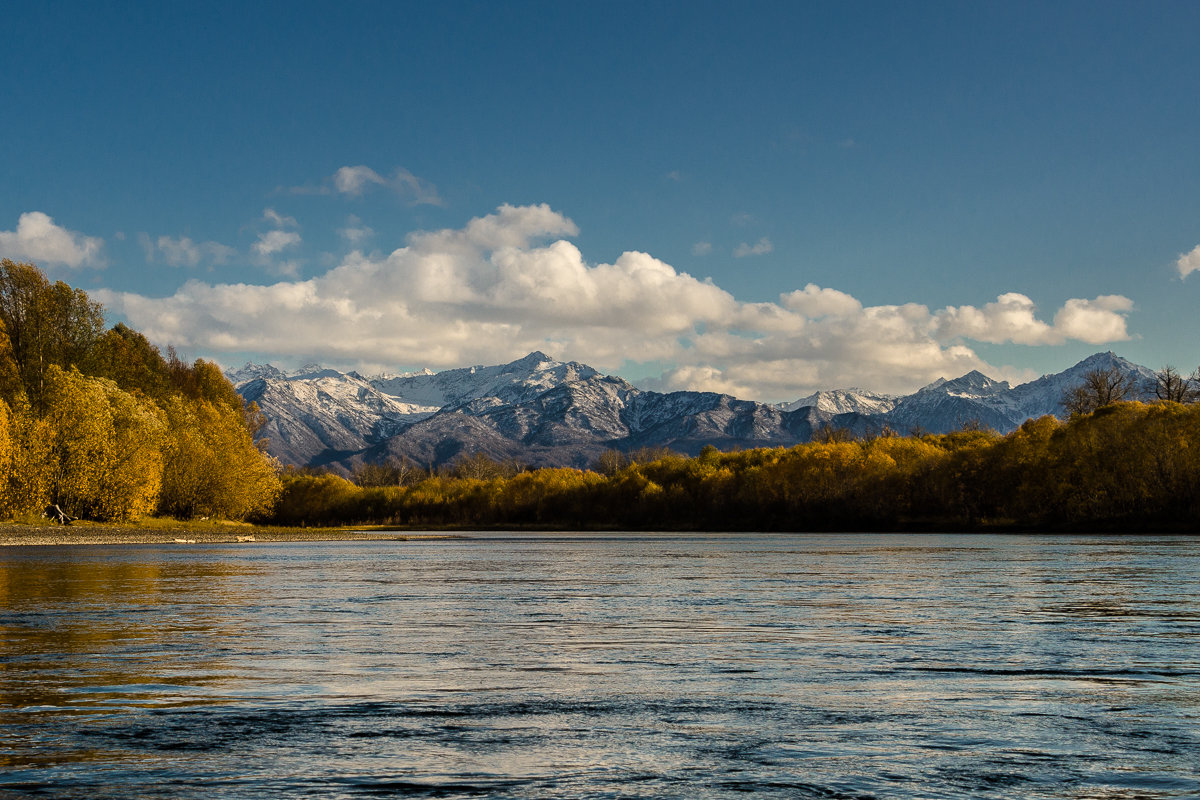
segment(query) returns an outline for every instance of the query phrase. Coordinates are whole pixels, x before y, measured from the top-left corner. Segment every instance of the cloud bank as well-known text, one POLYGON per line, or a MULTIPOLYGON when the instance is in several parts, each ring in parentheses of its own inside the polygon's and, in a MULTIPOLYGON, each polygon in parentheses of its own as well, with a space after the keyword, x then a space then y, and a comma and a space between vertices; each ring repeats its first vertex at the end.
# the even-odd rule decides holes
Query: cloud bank
POLYGON ((0 231, 0 256, 19 261, 28 261, 43 264, 58 264, 73 268, 106 266, 101 251, 103 240, 96 237, 89 237, 57 225, 49 215, 37 211, 20 214, 15 231, 0 231))
POLYGON ((421 366, 440 368, 507 361, 536 348, 613 371, 630 362, 672 364, 652 385, 657 389, 714 389, 761 400, 789 400, 815 389, 863 384, 884 391, 908 391, 932 379, 990 367, 968 346, 969 341, 1051 345, 1074 339, 1094 344, 1127 339, 1125 315, 1133 304, 1118 295, 1068 300, 1048 322, 1038 318, 1032 299, 1010 292, 979 308, 968 305, 932 310, 921 304, 866 306, 848 293, 810 284, 768 303, 743 303, 710 281, 700 280, 644 252, 626 252, 610 264, 590 264, 567 238, 579 233, 573 221, 545 205, 502 207, 459 228, 416 233, 390 255, 372 257, 355 250, 322 276, 267 285, 186 283, 172 297, 158 298, 104 291, 94 295, 155 341, 210 354, 254 352, 276 358, 313 359, 362 368, 421 366))

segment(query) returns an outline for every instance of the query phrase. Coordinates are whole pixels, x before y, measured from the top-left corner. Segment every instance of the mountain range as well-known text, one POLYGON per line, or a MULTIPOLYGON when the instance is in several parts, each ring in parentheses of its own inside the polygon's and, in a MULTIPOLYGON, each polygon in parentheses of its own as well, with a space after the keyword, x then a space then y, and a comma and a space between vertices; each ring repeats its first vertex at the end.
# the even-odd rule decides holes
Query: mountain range
POLYGON ((663 447, 693 455, 709 443, 721 449, 792 445, 808 441, 825 426, 867 436, 886 429, 943 433, 976 424, 1007 433, 1031 417, 1062 414, 1062 396, 1092 370, 1114 368, 1143 385, 1153 385, 1154 371, 1109 353, 1098 353, 1066 370, 1014 387, 974 371, 953 380, 940 379, 907 396, 890 396, 857 389, 818 392, 790 403, 770 405, 710 392, 682 391, 667 393, 640 390, 620 377, 604 375, 583 363, 557 361, 538 351, 508 364, 368 377, 310 365, 289 373, 270 365, 249 364, 228 374, 242 398, 257 403, 267 422, 258 435, 267 439, 267 451, 287 464, 327 467, 345 473, 362 463, 407 457, 421 466, 436 466, 476 452, 535 466, 588 466, 606 449, 629 451, 644 447, 663 447))

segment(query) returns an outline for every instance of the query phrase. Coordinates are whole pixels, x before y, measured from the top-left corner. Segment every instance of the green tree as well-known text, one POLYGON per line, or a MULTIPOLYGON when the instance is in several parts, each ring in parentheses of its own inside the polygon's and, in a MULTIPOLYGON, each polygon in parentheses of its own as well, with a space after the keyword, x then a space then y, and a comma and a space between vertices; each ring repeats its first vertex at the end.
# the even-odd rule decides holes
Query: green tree
POLYGON ((166 362, 158 350, 140 333, 128 327, 123 323, 119 323, 100 337, 93 348, 87 370, 92 375, 112 380, 121 388, 127 391, 137 390, 160 403, 176 391, 166 362))
POLYGON ((21 386, 37 411, 44 410, 47 371, 50 366, 68 367, 86 364, 91 350, 103 331, 102 307, 89 299, 85 292, 75 289, 60 281, 51 284, 34 265, 3 259, 0 263, 0 320, 8 336, 10 354, 21 386))

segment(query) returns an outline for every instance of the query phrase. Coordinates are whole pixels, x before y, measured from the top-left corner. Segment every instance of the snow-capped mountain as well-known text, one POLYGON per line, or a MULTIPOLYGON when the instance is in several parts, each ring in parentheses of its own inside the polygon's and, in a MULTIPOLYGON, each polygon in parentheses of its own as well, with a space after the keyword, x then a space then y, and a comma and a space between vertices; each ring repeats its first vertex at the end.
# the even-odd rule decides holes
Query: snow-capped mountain
POLYGON ((1003 409, 1003 398, 1011 388, 1007 382, 993 380, 976 370, 953 380, 940 379, 911 395, 901 398, 886 416, 890 427, 899 431, 922 430, 936 433, 947 432, 972 423, 999 430, 1008 430, 1016 426, 1003 409))
POLYGON ((789 403, 780 404, 780 408, 785 411, 794 411, 798 409, 811 407, 832 414, 854 413, 867 414, 883 414, 895 407, 898 397, 880 394, 857 388, 842 390, 823 390, 789 403))
POLYGON ((414 404, 444 408, 482 402, 476 409, 488 408, 503 404, 520 404, 560 385, 599 376, 598 372, 591 367, 574 362, 557 362, 538 350, 523 358, 505 365, 468 367, 435 373, 428 371, 388 378, 376 378, 371 381, 372 386, 382 393, 414 404))
POLYGON ((1014 388, 1009 395, 1012 411, 1012 417, 1018 425, 1026 419, 1041 416, 1048 413, 1062 415, 1061 400, 1066 392, 1082 383, 1088 373, 1096 370, 1114 369, 1132 378, 1144 397, 1152 397, 1155 383, 1155 371, 1134 363, 1109 352, 1095 354, 1062 372, 1047 375, 1014 388))
POLYGON ((1153 389, 1154 371, 1108 352, 1093 355, 1061 373, 1046 375, 1036 380, 1013 387, 1003 381, 996 381, 975 370, 952 381, 941 379, 899 400, 891 411, 883 414, 838 415, 833 424, 858 430, 888 426, 902 433, 917 431, 946 433, 972 424, 1004 432, 1014 430, 1026 420, 1047 415, 1064 416, 1062 400, 1068 390, 1081 384, 1088 373, 1100 369, 1114 369, 1132 378, 1143 396, 1153 389))
POLYGON ((289 375, 275 368, 248 365, 234 374, 257 376, 234 385, 247 402, 256 402, 267 420, 258 436, 267 438, 269 452, 285 463, 301 465, 310 464, 318 454, 352 454, 399 432, 412 423, 438 412, 439 406, 423 406, 381 393, 356 373, 345 373, 309 366, 289 375))
POLYGON ((866 434, 883 430, 947 432, 974 424, 1009 432, 1030 417, 1062 413, 1062 395, 1095 369, 1116 368, 1143 384, 1153 381, 1153 372, 1109 353, 1097 354, 1067 370, 1015 387, 975 371, 951 380, 941 379, 903 398, 857 389, 819 392, 789 404, 774 406, 708 392, 660 393, 640 390, 619 377, 607 376, 584 364, 554 360, 539 351, 507 364, 366 378, 310 364, 290 374, 271 366, 249 364, 229 374, 242 397, 258 404, 268 421, 261 434, 268 439, 268 451, 286 463, 348 469, 355 463, 405 456, 423 465, 441 464, 475 451, 537 465, 588 465, 604 450, 664 446, 693 455, 708 443, 722 448, 788 445, 809 441, 816 430, 827 425, 866 434))

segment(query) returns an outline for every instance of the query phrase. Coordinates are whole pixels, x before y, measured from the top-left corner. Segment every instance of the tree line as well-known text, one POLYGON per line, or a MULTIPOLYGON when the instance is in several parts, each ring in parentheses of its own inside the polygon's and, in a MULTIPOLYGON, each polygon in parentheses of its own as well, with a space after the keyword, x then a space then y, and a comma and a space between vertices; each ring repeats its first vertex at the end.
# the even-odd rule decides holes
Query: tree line
POLYGON ((360 485, 334 474, 298 473, 287 475, 273 519, 281 524, 379 524, 418 527, 498 527, 806 531, 831 530, 1196 530, 1200 512, 1200 405, 1166 400, 1149 403, 1117 400, 1062 421, 1050 416, 1030 420, 1008 435, 980 429, 914 436, 886 435, 865 439, 830 438, 788 448, 765 448, 723 453, 710 445, 694 459, 670 453, 643 453, 645 461, 612 451, 587 470, 552 468, 518 471, 496 462, 492 474, 480 475, 483 454, 471 455, 471 474, 402 468, 404 483, 360 485))
POLYGON ((104 521, 134 519, 151 513, 183 518, 206 516, 237 519, 269 513, 281 489, 277 465, 253 443, 253 432, 262 424, 257 408, 245 404, 216 364, 202 360, 185 364, 170 348, 165 356, 140 333, 120 324, 106 330, 102 307, 83 292, 60 281, 52 283, 32 264, 0 260, 0 477, 0 518, 25 518, 57 505, 66 515, 104 521))

